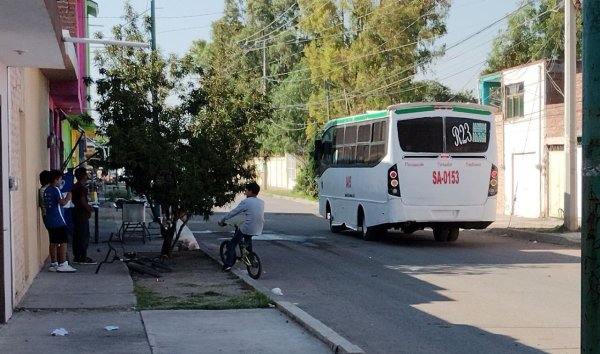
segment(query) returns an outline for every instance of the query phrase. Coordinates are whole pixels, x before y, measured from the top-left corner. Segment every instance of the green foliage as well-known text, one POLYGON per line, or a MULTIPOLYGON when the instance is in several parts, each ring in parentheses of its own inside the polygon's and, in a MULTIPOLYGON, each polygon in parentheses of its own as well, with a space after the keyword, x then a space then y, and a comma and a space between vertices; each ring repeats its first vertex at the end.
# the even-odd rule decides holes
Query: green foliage
MULTIPOLYGON (((431 61, 436 52, 432 46, 433 40, 445 33, 444 21, 448 7, 448 0, 407 0, 399 2, 386 1, 380 3, 364 0, 324 1, 303 0, 299 2, 305 18, 300 23, 301 30, 316 38, 304 47, 305 61, 309 65, 312 81, 319 89, 313 92, 308 103, 311 120, 321 124, 333 117, 362 113, 369 109, 385 107, 390 104, 409 101, 412 90, 412 79, 418 69, 431 61)), ((308 135, 313 135, 314 127, 309 127, 308 135)))
POLYGON ((305 194, 310 197, 317 198, 318 194, 318 188, 316 180, 317 176, 316 171, 316 164, 312 158, 310 158, 310 163, 302 167, 296 177, 296 185, 294 190, 305 194))
POLYGON ((310 95, 314 88, 310 80, 306 80, 307 72, 305 63, 300 63, 294 68, 294 72, 272 91, 270 96, 272 99, 274 110, 272 121, 266 122, 266 126, 267 132, 262 142, 264 149, 271 153, 281 155, 288 153, 301 156, 305 156, 307 153, 306 123, 308 119, 308 112, 302 108, 305 102, 309 99, 310 95))
MULTIPOLYGON (((262 121, 270 118, 269 102, 253 86, 242 84, 239 77, 228 75, 223 63, 230 62, 224 53, 235 53, 235 45, 227 33, 235 24, 224 22, 213 31, 220 40, 213 43, 208 55, 198 62, 189 57, 181 60, 175 57, 163 58, 158 51, 150 52, 138 49, 110 46, 96 57, 101 77, 97 82, 99 98, 97 106, 102 124, 102 133, 107 137, 111 153, 108 162, 110 168, 124 167, 130 178, 128 185, 137 193, 146 195, 149 200, 158 202, 174 218, 192 214, 201 214, 207 217, 215 206, 222 206, 232 201, 248 180, 254 179, 255 169, 249 162, 259 153, 262 121), (181 103, 177 105, 167 105, 167 97, 177 93, 181 103)), ((127 3, 125 25, 113 28, 113 35, 116 39, 148 42, 148 28, 141 30, 137 27, 136 16, 127 3)), ((172 226, 168 232, 172 237, 175 230, 172 226)), ((171 247, 163 248, 163 252, 170 253, 171 247)))
MULTIPOLYGON (((494 40, 492 53, 488 59, 484 73, 485 74, 520 65, 545 58, 552 59, 562 59, 564 55, 564 15, 559 0, 522 0, 522 9, 508 19, 508 28, 504 31, 494 40)), ((582 30, 581 13, 577 12, 577 56, 581 57, 582 41, 582 30)))

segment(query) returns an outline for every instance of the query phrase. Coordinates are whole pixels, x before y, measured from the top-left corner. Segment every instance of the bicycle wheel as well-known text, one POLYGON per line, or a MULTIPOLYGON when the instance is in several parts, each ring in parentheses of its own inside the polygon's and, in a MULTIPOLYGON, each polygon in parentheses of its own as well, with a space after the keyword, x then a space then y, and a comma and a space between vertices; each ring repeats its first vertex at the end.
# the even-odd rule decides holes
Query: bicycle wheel
POLYGON ((227 251, 228 247, 229 241, 223 241, 220 246, 220 257, 223 264, 225 264, 227 251))
POLYGON ((159 273, 159 272, 152 268, 136 262, 137 261, 130 261, 126 263, 126 264, 130 271, 138 272, 138 273, 150 275, 158 278, 163 276, 159 273))
POLYGON ((256 253, 252 252, 249 252, 245 261, 247 268, 248 273, 250 277, 254 279, 258 279, 260 277, 262 270, 261 262, 259 257, 256 253))

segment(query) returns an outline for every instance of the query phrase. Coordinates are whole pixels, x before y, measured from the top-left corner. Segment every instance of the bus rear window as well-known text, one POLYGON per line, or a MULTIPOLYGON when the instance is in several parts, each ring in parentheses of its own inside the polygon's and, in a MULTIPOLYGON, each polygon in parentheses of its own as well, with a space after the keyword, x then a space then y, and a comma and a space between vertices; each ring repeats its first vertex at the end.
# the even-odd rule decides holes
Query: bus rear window
POLYGON ((398 121, 398 133, 401 149, 406 152, 441 153, 474 153, 487 152, 490 138, 490 123, 485 121, 459 117, 425 117, 421 118, 402 120, 398 121))
POLYGON ((408 152, 428 152, 439 153, 443 152, 443 124, 442 117, 428 117, 424 118, 412 119, 398 121, 397 127, 400 145, 403 151, 408 152))
POLYGON ((455 117, 446 117, 445 131, 446 133, 446 152, 451 153, 474 153, 485 152, 488 150, 490 130, 490 123, 485 121, 455 117))

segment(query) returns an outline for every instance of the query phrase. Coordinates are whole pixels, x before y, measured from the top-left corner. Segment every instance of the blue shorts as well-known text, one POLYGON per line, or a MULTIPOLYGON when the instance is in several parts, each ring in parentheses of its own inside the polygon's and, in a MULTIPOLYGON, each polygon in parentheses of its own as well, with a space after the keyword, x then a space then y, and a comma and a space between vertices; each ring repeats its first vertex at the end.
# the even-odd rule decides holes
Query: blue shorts
POLYGON ((59 244, 68 243, 67 228, 66 226, 61 226, 63 227, 51 228, 48 229, 50 242, 52 244, 59 244))

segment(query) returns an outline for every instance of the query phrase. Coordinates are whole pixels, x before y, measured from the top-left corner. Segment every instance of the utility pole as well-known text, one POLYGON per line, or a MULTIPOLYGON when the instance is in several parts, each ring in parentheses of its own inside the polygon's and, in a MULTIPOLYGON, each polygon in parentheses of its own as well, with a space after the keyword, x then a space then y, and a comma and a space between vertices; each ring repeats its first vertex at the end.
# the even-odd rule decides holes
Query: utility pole
POLYGON ((151 47, 152 51, 156 51, 156 25, 155 4, 155 0, 151 0, 151 47))
POLYGON ((584 0, 583 5, 583 68, 582 72, 583 82, 583 166, 582 170, 583 188, 583 210, 581 239, 582 243, 581 263, 581 353, 600 353, 600 238, 598 234, 600 230, 600 73, 600 22, 600 1, 584 0))
POLYGON ((331 119, 330 114, 330 97, 329 88, 329 84, 327 80, 324 80, 324 84, 326 91, 326 101, 327 113, 327 117, 328 121, 331 119))
POLYGON ((564 0, 564 15, 565 19, 564 24, 564 89, 564 106, 565 170, 564 214, 564 225, 568 230, 573 231, 577 230, 578 226, 577 187, 577 138, 575 86, 576 72, 576 21, 575 16, 576 10, 572 0, 564 0))
POLYGON ((263 93, 266 97, 267 93, 267 56, 266 43, 266 39, 264 39, 263 42, 263 93))

